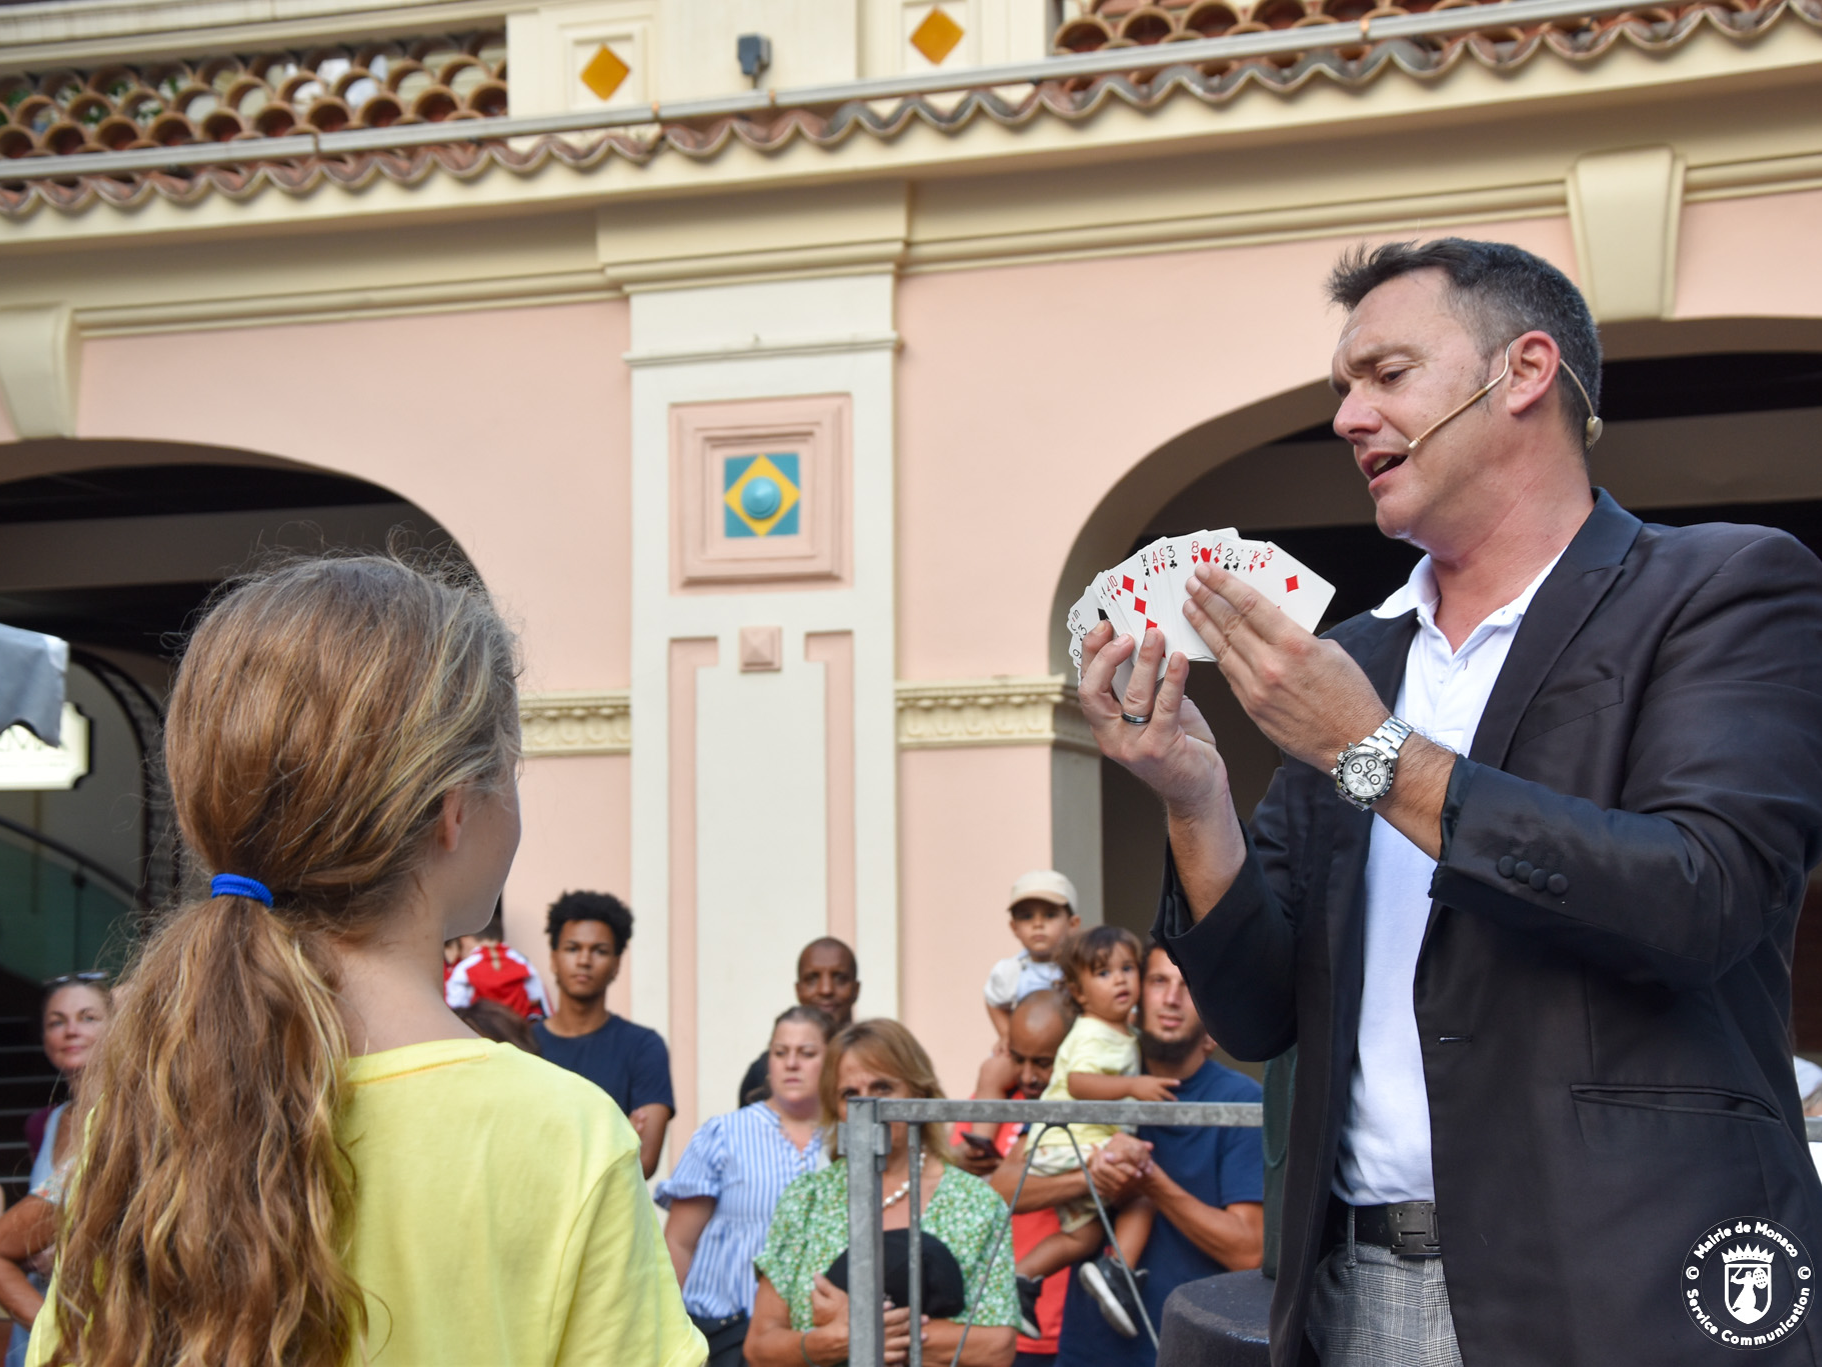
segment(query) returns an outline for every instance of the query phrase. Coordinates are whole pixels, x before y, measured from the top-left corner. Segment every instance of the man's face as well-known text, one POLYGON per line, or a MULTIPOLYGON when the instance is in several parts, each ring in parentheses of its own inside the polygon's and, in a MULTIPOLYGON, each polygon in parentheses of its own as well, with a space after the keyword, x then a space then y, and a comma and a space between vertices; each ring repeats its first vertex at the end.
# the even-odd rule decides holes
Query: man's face
POLYGON ((1032 1020, 1029 1013, 1014 1013, 1008 1033, 1007 1055, 1018 1070, 1018 1094, 1028 1099, 1039 1099, 1052 1078, 1056 1054, 1067 1031, 1067 1022, 1057 1012, 1049 1012, 1032 1020))
POLYGON ((622 956, 616 948, 612 930, 603 922, 591 920, 566 921, 560 929, 553 959, 558 988, 568 997, 585 1003, 599 999, 618 974, 622 956))
POLYGON ((1163 950, 1154 948, 1148 952, 1141 992, 1140 1022, 1143 1034, 1164 1047, 1162 1052, 1175 1053, 1180 1057, 1194 1047, 1199 1047, 1207 1035, 1178 967, 1163 950))
POLYGON ((1375 506, 1380 532, 1431 550, 1459 535, 1464 515, 1481 503, 1480 488, 1495 460, 1489 448, 1495 432, 1492 404, 1499 403, 1500 389, 1441 428, 1412 455, 1409 443, 1500 372, 1501 356, 1489 359, 1449 302, 1445 274, 1432 268, 1396 278, 1371 291, 1349 316, 1333 358, 1331 381, 1342 401, 1332 427, 1348 443, 1375 506))
POLYGON ((838 1028, 850 1023, 859 988, 854 962, 848 954, 833 945, 817 945, 805 951, 799 962, 796 994, 800 1004, 815 1006, 831 1017, 838 1028))

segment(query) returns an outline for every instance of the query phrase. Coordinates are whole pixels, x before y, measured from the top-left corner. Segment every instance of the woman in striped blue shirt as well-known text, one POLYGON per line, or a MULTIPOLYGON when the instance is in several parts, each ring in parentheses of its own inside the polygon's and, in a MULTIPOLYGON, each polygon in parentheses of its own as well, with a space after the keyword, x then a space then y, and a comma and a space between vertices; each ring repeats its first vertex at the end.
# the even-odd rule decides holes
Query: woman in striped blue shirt
POLYGON ((682 1288, 685 1307, 711 1345, 707 1367, 739 1367, 756 1289, 755 1258, 762 1251, 779 1197, 793 1180, 826 1162, 819 1126, 821 1070, 833 1024, 818 1008, 800 1005, 783 1012, 775 1022, 768 1057, 769 1099, 711 1118, 696 1131, 671 1176, 659 1186, 655 1200, 670 1212, 664 1235, 682 1288))

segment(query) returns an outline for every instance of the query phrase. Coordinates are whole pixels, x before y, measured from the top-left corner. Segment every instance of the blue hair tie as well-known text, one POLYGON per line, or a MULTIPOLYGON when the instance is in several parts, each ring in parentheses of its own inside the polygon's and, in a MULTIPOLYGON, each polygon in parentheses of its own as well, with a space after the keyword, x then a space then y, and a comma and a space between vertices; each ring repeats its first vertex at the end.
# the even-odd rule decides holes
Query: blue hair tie
POLYGON ((273 906, 273 895, 269 888, 255 879, 233 874, 218 874, 211 879, 211 893, 212 897, 239 896, 256 900, 268 907, 273 906))

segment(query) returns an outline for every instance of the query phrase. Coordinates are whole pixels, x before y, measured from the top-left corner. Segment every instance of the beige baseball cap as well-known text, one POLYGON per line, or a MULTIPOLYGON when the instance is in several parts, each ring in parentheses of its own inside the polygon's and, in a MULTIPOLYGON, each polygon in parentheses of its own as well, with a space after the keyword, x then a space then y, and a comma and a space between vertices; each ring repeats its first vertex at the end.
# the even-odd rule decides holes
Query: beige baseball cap
POLYGON ((1013 884, 1010 895, 1009 907, 1027 899, 1042 900, 1074 909, 1077 891, 1068 877, 1055 870, 1034 870, 1023 875, 1013 884))

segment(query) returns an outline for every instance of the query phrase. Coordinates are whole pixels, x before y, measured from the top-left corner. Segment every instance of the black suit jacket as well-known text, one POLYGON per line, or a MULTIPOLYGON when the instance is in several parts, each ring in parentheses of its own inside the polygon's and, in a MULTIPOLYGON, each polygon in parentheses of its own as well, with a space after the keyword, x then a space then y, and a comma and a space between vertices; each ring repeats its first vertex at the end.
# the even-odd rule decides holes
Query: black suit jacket
MULTIPOLYGON (((1692 1324, 1679 1277, 1689 1246, 1718 1220, 1771 1216, 1822 1256, 1822 1190, 1805 1143, 1789 1043, 1791 945, 1807 872, 1822 854, 1822 564, 1791 537, 1769 529, 1716 524, 1680 529, 1643 525, 1604 494, 1526 611, 1468 754, 1456 762, 1443 815, 1443 845, 1413 991, 1431 1116, 1434 1181, 1452 1311, 1466 1367, 1739 1362, 1692 1324), (1544 872, 1542 889, 1500 871, 1521 860, 1544 872)), ((1312 1360, 1302 1330, 1354 1063, 1363 974, 1364 873, 1372 818, 1342 802, 1326 772, 1287 759, 1251 823, 1249 861, 1223 900, 1196 924, 1169 867, 1157 927, 1215 1038, 1238 1058, 1260 1060, 1299 1045, 1272 1338, 1274 1367, 1312 1360)), ((1397 694, 1415 624, 1413 615, 1353 618, 1333 631, 1389 703, 1397 694)), ((1791 1341, 1749 1356, 1759 1362, 1822 1362, 1822 1320, 1812 1313, 1791 1341)))

